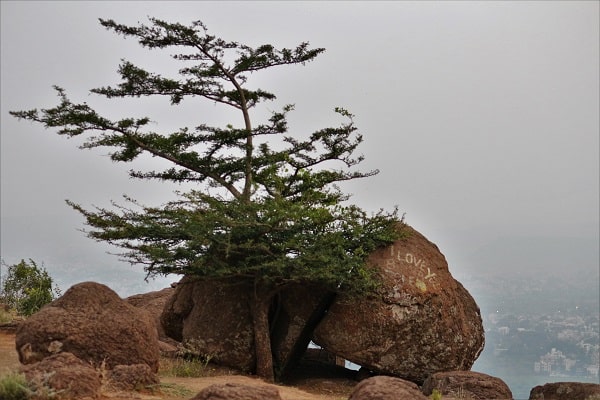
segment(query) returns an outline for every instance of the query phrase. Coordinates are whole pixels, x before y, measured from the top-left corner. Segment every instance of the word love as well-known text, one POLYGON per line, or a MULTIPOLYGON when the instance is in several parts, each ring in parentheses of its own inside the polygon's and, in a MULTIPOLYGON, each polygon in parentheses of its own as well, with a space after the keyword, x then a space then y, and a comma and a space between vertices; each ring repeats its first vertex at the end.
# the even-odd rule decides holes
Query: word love
POLYGON ((421 259, 416 257, 412 254, 410 253, 406 253, 404 259, 404 260, 407 264, 411 264, 419 268, 420 272, 425 270, 425 267, 427 270, 427 274, 423 277, 426 279, 431 279, 435 277, 437 275, 434 273, 432 273, 429 267, 426 268, 425 261, 421 259))
POLYGON ((424 272, 426 267, 427 272, 424 278, 429 279, 435 278, 436 274, 431 272, 430 268, 426 266, 425 260, 419 258, 411 253, 396 253, 393 244, 390 248, 391 256, 401 262, 404 262, 410 265, 417 267, 420 271, 424 272))
POLYGON ((430 267, 427 264, 426 260, 410 252, 398 252, 393 245, 390 248, 390 253, 391 259, 388 259, 388 264, 394 264, 398 263, 410 266, 410 268, 416 276, 410 276, 405 279, 404 274, 401 279, 404 284, 407 280, 410 285, 414 284, 423 291, 426 287, 426 283, 436 288, 438 287, 438 283, 436 281, 436 273, 432 272, 430 267))

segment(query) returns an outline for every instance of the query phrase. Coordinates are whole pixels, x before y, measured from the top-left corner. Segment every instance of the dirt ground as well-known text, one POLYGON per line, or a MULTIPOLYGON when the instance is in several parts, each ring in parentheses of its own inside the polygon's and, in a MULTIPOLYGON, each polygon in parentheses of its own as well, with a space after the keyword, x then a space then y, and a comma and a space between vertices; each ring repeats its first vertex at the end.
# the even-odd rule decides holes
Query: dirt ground
POLYGON ((15 342, 14 333, 9 330, 0 330, 0 376, 4 375, 12 370, 16 369, 19 365, 18 355, 15 348, 15 342))
MULTIPOLYGON (((346 400, 356 383, 352 378, 350 371, 337 367, 332 368, 313 365, 304 365, 299 368, 294 376, 284 385, 276 385, 283 400, 346 400)), ((104 399, 113 399, 168 400, 176 400, 189 399, 204 388, 213 384, 229 382, 260 386, 268 384, 255 377, 236 375, 230 375, 231 372, 223 371, 223 375, 198 378, 161 377, 161 388, 160 393, 147 394, 134 392, 104 393, 104 399)), ((18 356, 15 347, 15 339, 14 332, 7 330, 0 330, 0 377, 19 368, 18 356)))

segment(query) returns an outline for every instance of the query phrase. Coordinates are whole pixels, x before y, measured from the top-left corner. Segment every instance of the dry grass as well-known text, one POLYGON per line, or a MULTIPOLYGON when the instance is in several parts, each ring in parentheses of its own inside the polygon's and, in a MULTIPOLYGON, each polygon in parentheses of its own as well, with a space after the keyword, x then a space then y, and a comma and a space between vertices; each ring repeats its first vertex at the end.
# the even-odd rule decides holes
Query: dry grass
POLYGON ((5 400, 26 400, 30 397, 31 391, 25 378, 24 375, 15 372, 11 372, 0 377, 0 399, 5 400))
MULTIPOLYGON (((236 371, 230 369, 219 367, 209 363, 196 363, 180 358, 161 358, 159 374, 161 382, 155 393, 137 392, 125 392, 113 393, 103 392, 102 400, 109 400, 117 397, 122 400, 184 400, 190 398, 204 388, 213 384, 223 384, 229 382, 235 382, 250 385, 267 385, 263 381, 254 377, 238 375, 236 371), (196 375, 193 377, 183 377, 177 375, 196 375)), ((326 376, 310 368, 315 374, 299 377, 285 386, 277 386, 283 400, 346 400, 354 384, 347 379, 335 376, 326 376)), ((0 377, 15 373, 20 365, 15 347, 15 337, 14 332, 0 329, 0 377)))
POLYGON ((213 376, 215 369, 210 367, 208 363, 197 359, 187 359, 178 357, 176 358, 161 358, 159 370, 159 376, 166 377, 200 378, 201 377, 213 376))

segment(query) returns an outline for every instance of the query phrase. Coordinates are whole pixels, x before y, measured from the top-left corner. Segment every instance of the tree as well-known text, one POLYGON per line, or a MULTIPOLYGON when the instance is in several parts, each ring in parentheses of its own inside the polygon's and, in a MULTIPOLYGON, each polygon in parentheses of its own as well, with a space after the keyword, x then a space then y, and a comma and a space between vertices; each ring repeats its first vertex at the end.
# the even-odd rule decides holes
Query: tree
POLYGON ((374 175, 379 171, 361 172, 353 169, 363 158, 352 155, 363 139, 354 126, 351 113, 341 108, 334 109, 346 122, 337 127, 324 128, 303 139, 288 135, 286 115, 294 109, 290 104, 273 113, 267 121, 254 125, 250 113, 259 103, 276 99, 275 95, 262 89, 247 87, 251 75, 276 66, 306 64, 325 51, 302 43, 294 49, 277 49, 269 44, 253 47, 211 36, 201 21, 188 26, 150 18, 147 25, 128 26, 100 18, 101 25, 117 34, 134 38, 147 49, 176 48, 179 52, 171 57, 184 65, 176 78, 164 77, 123 60, 118 69, 123 81, 116 86, 91 89, 92 93, 111 98, 150 96, 168 96, 172 105, 178 105, 185 99, 197 97, 235 110, 241 118, 238 126, 219 127, 202 124, 194 128, 185 127, 170 133, 157 133, 149 130, 150 117, 111 120, 102 116, 87 104, 71 102, 62 88, 55 86, 61 104, 49 109, 10 112, 16 117, 41 123, 48 128, 60 128, 57 133, 71 137, 87 134, 82 148, 109 147, 112 161, 131 162, 144 153, 166 160, 172 167, 158 171, 130 170, 130 177, 193 184, 193 189, 179 194, 177 200, 158 207, 144 205, 126 196, 124 204, 112 203, 113 207, 88 209, 68 200, 69 205, 85 216, 91 238, 113 244, 125 250, 122 256, 131 263, 144 265, 148 274, 189 274, 210 279, 234 280, 252 285, 254 294, 249 305, 253 315, 257 364, 255 373, 269 380, 274 377, 269 332, 269 308, 275 295, 289 283, 317 283, 335 292, 365 293, 377 284, 365 266, 365 259, 376 247, 390 243, 399 236, 397 210, 369 215, 359 207, 347 203, 349 196, 342 193, 336 183, 374 175), (280 145, 271 145, 269 139, 280 139, 280 145))
POLYGON ((36 263, 30 259, 28 263, 24 260, 17 264, 11 265, 1 264, 7 267, 7 273, 2 283, 2 296, 0 297, 5 304, 12 309, 17 311, 20 315, 29 316, 36 312, 42 307, 56 298, 60 293, 59 287, 52 288, 53 281, 43 266, 39 268, 36 263))

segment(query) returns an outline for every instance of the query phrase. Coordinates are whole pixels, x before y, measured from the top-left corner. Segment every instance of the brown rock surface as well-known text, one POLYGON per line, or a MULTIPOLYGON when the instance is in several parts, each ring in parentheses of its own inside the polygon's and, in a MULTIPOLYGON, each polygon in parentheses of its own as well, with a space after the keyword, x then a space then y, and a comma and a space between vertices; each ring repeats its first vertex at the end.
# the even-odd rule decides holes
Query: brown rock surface
POLYGON ((16 334, 16 345, 20 361, 25 364, 35 362, 54 354, 64 352, 72 353, 83 361, 99 365, 103 363, 110 368, 116 365, 147 364, 153 372, 157 372, 159 359, 158 338, 154 323, 148 313, 142 311, 124 301, 113 291, 105 285, 92 282, 85 282, 73 286, 58 299, 47 305, 19 325, 16 334))
MULTIPOLYGON (((178 284, 172 297, 168 299, 161 316, 161 321, 167 335, 171 338, 183 343, 183 347, 203 356, 209 356, 212 362, 222 365, 248 371, 253 370, 255 362, 254 349, 254 336, 251 312, 248 305, 249 287, 238 284, 233 285, 221 281, 201 280, 187 275, 178 284)), ((310 321, 327 292, 319 288, 291 285, 278 295, 274 305, 272 335, 272 350, 276 361, 284 374, 299 360, 311 339, 314 326, 319 319, 310 321), (307 322, 310 327, 307 331, 307 322)))
POLYGON ((179 349, 177 345, 171 344, 176 342, 172 340, 171 339, 170 343, 159 341, 159 350, 161 355, 165 357, 168 357, 172 358, 176 357, 179 353, 179 349))
POLYGON ((160 383, 158 376, 145 364, 137 364, 133 365, 119 365, 110 370, 108 375, 110 383, 112 389, 128 391, 141 390, 157 385, 160 383))
POLYGON ((20 367, 21 371, 29 382, 33 384, 35 390, 40 393, 47 392, 50 388, 55 394, 59 394, 59 398, 65 400, 90 398, 95 399, 99 397, 99 393, 101 386, 101 376, 99 372, 72 354, 62 353, 50 356, 38 362, 20 367))
POLYGON ((167 302, 161 316, 161 320, 166 333, 170 337, 183 343, 185 348, 198 355, 209 357, 212 362, 242 370, 251 371, 255 366, 254 343, 254 338, 251 315, 247 300, 248 288, 238 284, 230 284, 198 279, 186 275, 178 284, 173 295, 167 302))
POLYGON ((479 308, 467 290, 451 276, 446 259, 436 246, 412 228, 405 226, 408 237, 399 240, 392 245, 378 250, 370 256, 368 262, 382 278, 382 287, 376 295, 366 299, 339 296, 315 331, 314 341, 331 352, 371 370, 388 375, 394 375, 420 384, 430 375, 436 372, 450 370, 469 370, 484 346, 484 333, 479 308))
POLYGON ((173 294, 166 302, 160 317, 160 324, 164 331, 167 337, 179 342, 183 340, 183 324, 185 319, 189 314, 194 305, 192 298, 193 290, 193 277, 186 276, 177 285, 173 294))
POLYGON ((428 400, 414 383, 397 378, 385 376, 377 376, 362 381, 356 385, 348 400, 428 400))
POLYGON ((160 321, 160 317, 167 302, 173 294, 175 290, 174 288, 166 288, 159 291, 155 291, 131 296, 125 299, 129 304, 142 309, 150 313, 155 323, 157 330, 159 339, 164 341, 167 337, 160 321))
POLYGON ((451 397, 462 398, 469 398, 473 400, 512 400, 512 393, 504 381, 498 378, 481 373, 469 371, 451 371, 436 373, 426 379, 422 388, 423 393, 428 396, 431 395, 434 389, 440 391, 442 395, 451 397))
POLYGON ((204 389, 191 399, 189 400, 282 400, 278 390, 272 386, 253 386, 236 383, 227 383, 223 384, 214 384, 204 389))
POLYGON ((529 400, 596 400, 600 399, 600 384, 573 382, 556 382, 534 387, 530 393, 529 400))

